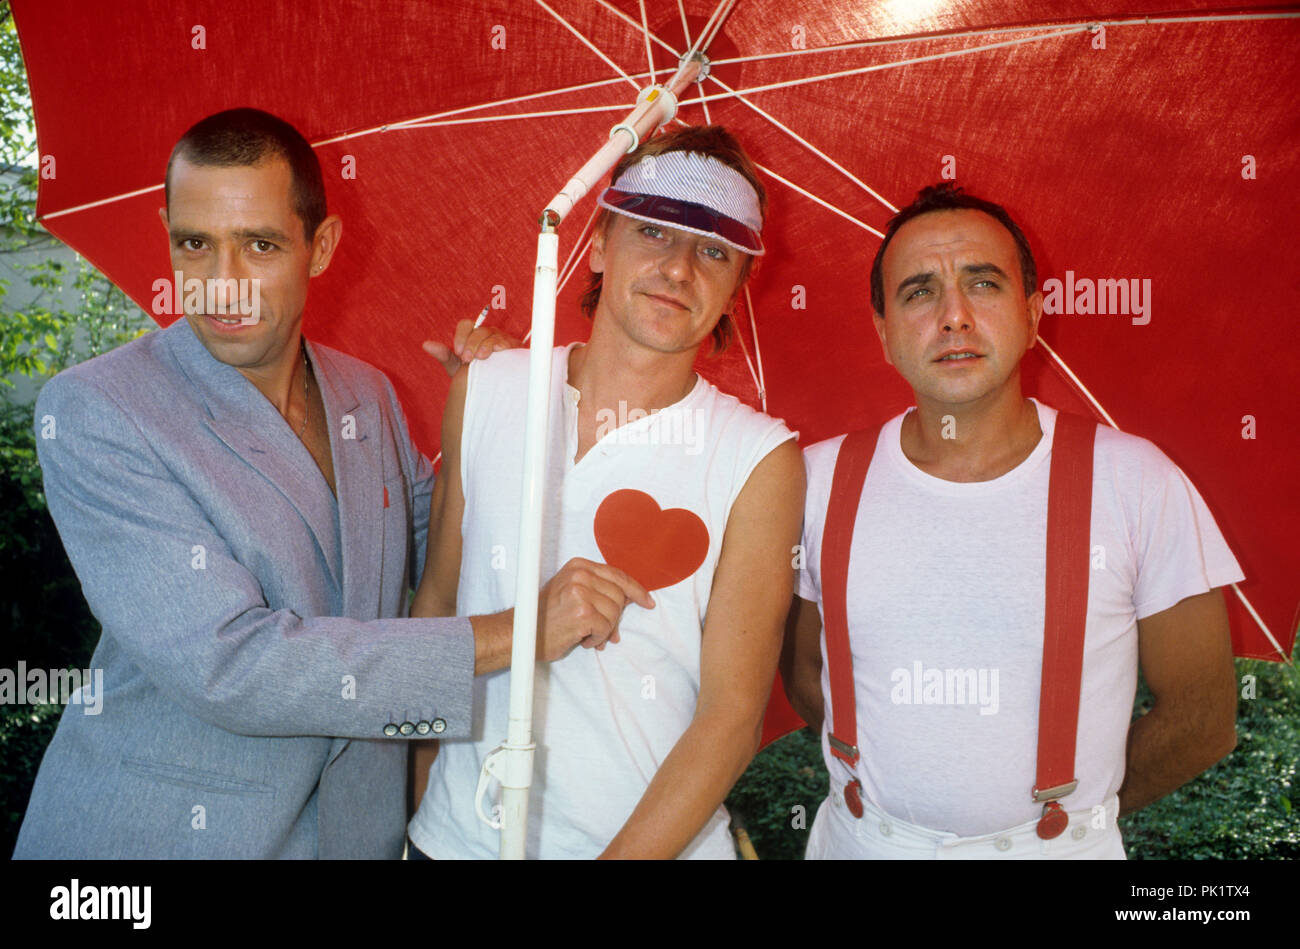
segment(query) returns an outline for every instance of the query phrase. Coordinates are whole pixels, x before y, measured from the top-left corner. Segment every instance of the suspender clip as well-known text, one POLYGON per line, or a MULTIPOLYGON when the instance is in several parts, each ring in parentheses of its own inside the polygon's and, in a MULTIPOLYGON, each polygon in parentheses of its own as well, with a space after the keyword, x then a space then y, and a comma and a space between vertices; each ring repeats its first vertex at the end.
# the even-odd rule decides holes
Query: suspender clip
POLYGON ((856 745, 850 745, 838 738, 833 734, 829 734, 828 740, 834 755, 842 760, 846 761, 851 766, 856 766, 859 759, 859 751, 856 745))
POLYGON ((1032 801, 1039 802, 1054 801, 1070 794, 1076 789, 1079 780, 1075 779, 1067 783, 1044 789, 1033 788, 1032 793, 1032 801))

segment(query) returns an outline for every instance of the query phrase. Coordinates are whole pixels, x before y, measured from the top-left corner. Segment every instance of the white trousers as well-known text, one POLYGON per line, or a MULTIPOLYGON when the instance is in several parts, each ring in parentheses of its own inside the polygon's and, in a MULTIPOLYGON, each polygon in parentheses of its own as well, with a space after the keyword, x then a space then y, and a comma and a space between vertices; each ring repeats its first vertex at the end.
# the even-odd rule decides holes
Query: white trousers
POLYGON ((997 859, 1126 859, 1117 820, 1119 803, 1116 796, 1104 803, 1105 815, 1087 810, 1070 812, 1070 825, 1056 838, 1045 841, 1036 835, 1037 820, 999 832, 976 837, 963 837, 922 827, 891 817, 865 800, 863 818, 854 818, 843 798, 842 787, 833 787, 831 794, 819 807, 810 835, 804 859, 936 859, 940 860, 997 859))

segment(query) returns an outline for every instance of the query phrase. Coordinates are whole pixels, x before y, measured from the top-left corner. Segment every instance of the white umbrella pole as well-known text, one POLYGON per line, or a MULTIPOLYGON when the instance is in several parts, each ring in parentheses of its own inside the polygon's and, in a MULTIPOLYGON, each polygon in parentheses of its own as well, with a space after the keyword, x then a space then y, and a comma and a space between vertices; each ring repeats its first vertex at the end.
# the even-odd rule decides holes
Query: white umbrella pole
POLYGON ((538 238, 538 252, 534 283, 534 299, 524 451, 524 476, 518 545, 519 559, 517 572, 511 668, 509 720, 505 745, 507 778, 502 778, 502 828, 500 854, 501 859, 524 859, 527 809, 533 759, 531 724, 536 646, 538 592, 540 588, 540 555, 547 440, 558 267, 558 236, 551 218, 543 214, 543 229, 538 238))
POLYGON ((675 118, 678 94, 700 74, 702 59, 696 56, 682 64, 666 88, 652 87, 641 91, 634 111, 610 132, 610 140, 570 180, 542 214, 535 275, 524 452, 524 462, 513 634, 508 731, 505 742, 485 758, 476 794, 476 808, 481 819, 501 830, 500 859, 521 859, 525 856, 527 809, 534 751, 531 728, 534 682, 543 506, 558 270, 558 225, 572 208, 617 161, 620 156, 635 149, 643 137, 675 118), (501 812, 497 821, 484 814, 481 803, 491 775, 502 785, 501 812))

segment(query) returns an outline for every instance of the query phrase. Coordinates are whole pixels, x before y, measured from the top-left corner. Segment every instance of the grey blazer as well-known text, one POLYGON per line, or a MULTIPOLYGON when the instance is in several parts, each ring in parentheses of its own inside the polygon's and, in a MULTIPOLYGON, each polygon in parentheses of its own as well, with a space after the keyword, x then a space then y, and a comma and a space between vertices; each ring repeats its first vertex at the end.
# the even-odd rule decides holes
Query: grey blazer
POLYGON ((90 666, 104 673, 98 715, 86 715, 87 705, 68 704, 39 771, 14 856, 68 858, 175 857, 399 857, 404 843, 406 738, 468 735, 475 646, 467 619, 407 619, 409 588, 423 566, 433 476, 430 464, 412 445, 393 387, 380 371, 340 352, 308 343, 325 404, 338 490, 337 504, 312 457, 270 402, 234 368, 214 360, 184 320, 59 374, 45 385, 36 405, 37 439, 48 505, 102 634, 90 666))

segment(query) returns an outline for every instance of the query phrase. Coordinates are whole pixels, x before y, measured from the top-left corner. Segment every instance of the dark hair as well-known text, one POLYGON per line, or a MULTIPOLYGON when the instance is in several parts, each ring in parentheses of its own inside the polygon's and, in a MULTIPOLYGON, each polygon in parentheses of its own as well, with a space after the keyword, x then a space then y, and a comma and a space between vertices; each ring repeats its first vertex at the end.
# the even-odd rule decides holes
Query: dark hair
POLYGON ((319 162, 309 143, 292 125, 269 113, 251 108, 236 108, 217 113, 201 120, 184 133, 173 149, 167 165, 166 196, 170 206, 170 176, 172 168, 178 157, 199 166, 253 166, 267 160, 282 159, 288 164, 291 174, 291 200, 293 208, 303 224, 308 243, 327 214, 324 184, 319 162))
MULTIPOLYGON (((622 157, 611 172, 611 181, 616 181, 622 173, 645 157, 679 151, 702 154, 716 159, 739 172, 754 188, 758 198, 761 219, 765 220, 767 208, 766 192, 752 161, 731 133, 721 126, 685 127, 650 139, 632 152, 622 157)), ((593 318, 602 287, 602 274, 589 272, 587 285, 579 301, 580 308, 589 319, 593 318)), ((723 313, 712 333, 713 353, 726 350, 734 333, 734 325, 730 315, 723 313)), ((744 259, 738 281, 737 290, 749 278, 756 259, 754 255, 743 254, 744 259)), ((613 214, 602 207, 594 225, 595 230, 605 231, 613 214)))
POLYGON ((994 218, 1008 230, 1016 243, 1026 297, 1031 296, 1037 288, 1036 266, 1027 238, 1005 209, 1000 205, 965 194, 962 189, 950 183, 924 187, 912 203, 901 211, 889 222, 884 239, 873 260, 870 277, 871 304, 875 313, 884 316, 885 291, 883 284, 882 263, 885 252, 895 234, 902 225, 923 214, 947 210, 973 209, 983 212, 994 218))

